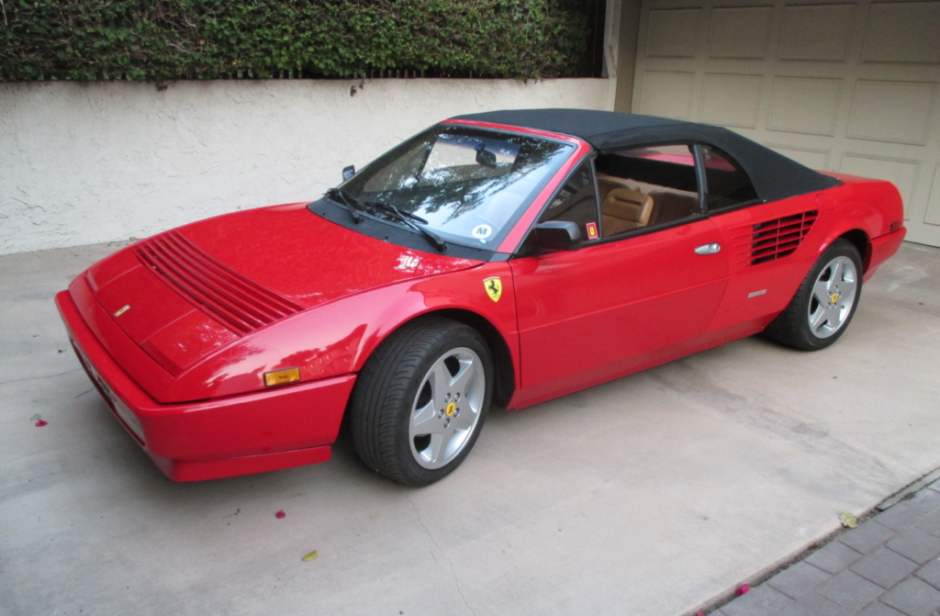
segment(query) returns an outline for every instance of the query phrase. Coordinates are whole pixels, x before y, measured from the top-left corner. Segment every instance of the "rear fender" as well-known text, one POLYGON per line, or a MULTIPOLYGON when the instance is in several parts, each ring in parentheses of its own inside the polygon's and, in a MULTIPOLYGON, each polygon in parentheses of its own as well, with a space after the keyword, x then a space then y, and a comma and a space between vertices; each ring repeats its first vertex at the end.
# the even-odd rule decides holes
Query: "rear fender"
POLYGON ((889 234, 903 224, 903 206, 900 194, 892 183, 876 180, 857 180, 817 194, 817 201, 826 222, 823 239, 816 245, 819 255, 837 240, 844 237, 859 247, 866 273, 874 265, 871 260, 871 240, 889 234))

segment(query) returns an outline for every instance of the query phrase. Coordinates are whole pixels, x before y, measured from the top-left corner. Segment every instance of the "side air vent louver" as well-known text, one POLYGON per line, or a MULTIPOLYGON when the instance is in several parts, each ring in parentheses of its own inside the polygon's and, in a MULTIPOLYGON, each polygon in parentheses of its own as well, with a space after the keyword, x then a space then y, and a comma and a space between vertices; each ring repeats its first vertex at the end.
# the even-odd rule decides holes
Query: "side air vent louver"
POLYGON ((800 245, 812 227, 819 213, 815 210, 734 229, 733 240, 735 248, 735 264, 738 269, 780 259, 793 253, 800 245))
POLYGON ((136 249, 137 257, 164 281, 197 307, 230 328, 233 332, 242 335, 300 311, 301 307, 293 302, 259 285, 227 267, 203 251, 177 231, 170 231, 144 241, 136 249))

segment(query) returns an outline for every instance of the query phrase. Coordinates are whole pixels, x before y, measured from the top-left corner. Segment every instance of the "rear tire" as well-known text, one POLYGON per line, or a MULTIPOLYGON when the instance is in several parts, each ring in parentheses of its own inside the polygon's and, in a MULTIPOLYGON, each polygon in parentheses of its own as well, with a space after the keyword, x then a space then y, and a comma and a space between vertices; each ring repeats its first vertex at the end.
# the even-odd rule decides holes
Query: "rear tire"
POLYGON ((799 350, 810 351, 823 349, 834 343, 846 330, 854 314, 861 296, 863 272, 861 258, 856 247, 847 240, 839 239, 822 254, 811 269, 788 306, 768 327, 765 332, 771 338, 782 344, 799 350))
POLYGON ((358 455, 366 466, 393 481, 411 486, 425 486, 437 481, 449 474, 467 457, 482 428, 492 395, 493 369, 489 350, 482 336, 469 326, 439 317, 427 317, 406 325, 391 335, 373 354, 360 372, 350 405, 352 439, 358 455))

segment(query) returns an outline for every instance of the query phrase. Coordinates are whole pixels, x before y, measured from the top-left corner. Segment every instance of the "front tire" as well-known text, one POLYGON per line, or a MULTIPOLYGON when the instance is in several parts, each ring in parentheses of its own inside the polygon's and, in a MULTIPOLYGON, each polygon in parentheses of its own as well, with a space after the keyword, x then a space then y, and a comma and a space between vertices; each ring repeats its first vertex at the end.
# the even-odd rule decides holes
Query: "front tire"
POLYGON ((838 239, 817 260, 788 306, 766 329, 767 335, 780 343, 800 350, 809 351, 823 349, 834 343, 846 330, 854 314, 861 296, 863 272, 861 258, 856 247, 845 239, 838 239))
POLYGON ((489 349, 481 335, 471 327, 439 317, 427 317, 406 325, 389 337, 368 360, 359 375, 350 406, 352 437, 357 454, 369 468, 390 479, 409 486, 424 486, 440 480, 454 470, 468 455, 482 428, 492 395, 493 371, 489 349))

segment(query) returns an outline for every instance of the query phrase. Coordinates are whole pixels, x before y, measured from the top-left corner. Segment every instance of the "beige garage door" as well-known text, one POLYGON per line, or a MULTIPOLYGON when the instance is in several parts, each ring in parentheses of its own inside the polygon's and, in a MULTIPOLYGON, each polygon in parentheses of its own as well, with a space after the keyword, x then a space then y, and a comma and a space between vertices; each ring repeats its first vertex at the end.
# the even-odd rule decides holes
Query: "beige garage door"
POLYGON ((892 180, 903 195, 910 241, 940 246, 940 2, 878 1, 841 2, 784 0, 757 2, 734 0, 645 0, 642 6, 633 105, 636 112, 723 125, 814 168, 892 180))

